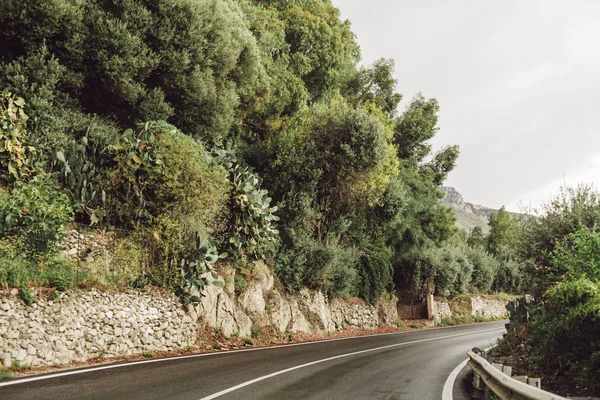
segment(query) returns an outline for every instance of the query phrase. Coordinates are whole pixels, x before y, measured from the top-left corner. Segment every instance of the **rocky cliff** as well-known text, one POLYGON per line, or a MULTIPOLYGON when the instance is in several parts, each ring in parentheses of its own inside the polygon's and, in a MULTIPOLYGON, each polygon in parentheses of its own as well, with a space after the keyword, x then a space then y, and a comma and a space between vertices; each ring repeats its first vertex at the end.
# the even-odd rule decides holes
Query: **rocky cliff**
POLYGON ((452 187, 439 187, 438 189, 446 195, 441 202, 452 209, 456 217, 456 224, 461 227, 469 231, 476 226, 480 226, 486 234, 489 230, 488 222, 491 214, 498 210, 466 202, 458 191, 452 187))

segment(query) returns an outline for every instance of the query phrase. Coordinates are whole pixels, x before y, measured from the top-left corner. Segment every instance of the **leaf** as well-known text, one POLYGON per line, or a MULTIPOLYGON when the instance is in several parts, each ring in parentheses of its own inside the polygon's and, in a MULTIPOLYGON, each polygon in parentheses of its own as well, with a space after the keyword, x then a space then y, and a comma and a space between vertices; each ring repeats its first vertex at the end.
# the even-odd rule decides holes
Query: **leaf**
POLYGON ((212 283, 214 286, 220 287, 224 287, 225 285, 223 281, 216 280, 212 281, 212 283))
POLYGON ((56 154, 56 156, 57 160, 64 164, 66 161, 64 154, 62 151, 58 151, 56 154))
POLYGON ((219 259, 224 259, 228 257, 228 253, 226 252, 224 252, 219 255, 219 259))
POLYGON ((25 105, 25 100, 23 98, 19 97, 14 100, 14 102, 15 104, 20 107, 24 107, 25 105))
POLYGON ((216 272, 212 271, 211 270, 211 275, 213 279, 218 279, 218 276, 216 272))

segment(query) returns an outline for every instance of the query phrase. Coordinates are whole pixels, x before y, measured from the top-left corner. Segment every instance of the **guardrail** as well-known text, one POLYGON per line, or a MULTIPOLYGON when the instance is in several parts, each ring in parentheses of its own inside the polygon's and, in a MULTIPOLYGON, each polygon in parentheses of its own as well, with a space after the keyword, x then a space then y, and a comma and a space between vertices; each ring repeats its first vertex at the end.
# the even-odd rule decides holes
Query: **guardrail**
MULTIPOLYGON (((487 388, 486 393, 486 398, 489 398, 489 391, 493 391, 500 399, 505 400, 568 400, 565 398, 545 391, 526 383, 510 377, 510 371, 503 372, 473 351, 468 351, 469 358, 468 365, 472 368, 476 375, 480 376, 487 388)), ((538 385, 539 387, 539 380, 537 380, 538 385)))

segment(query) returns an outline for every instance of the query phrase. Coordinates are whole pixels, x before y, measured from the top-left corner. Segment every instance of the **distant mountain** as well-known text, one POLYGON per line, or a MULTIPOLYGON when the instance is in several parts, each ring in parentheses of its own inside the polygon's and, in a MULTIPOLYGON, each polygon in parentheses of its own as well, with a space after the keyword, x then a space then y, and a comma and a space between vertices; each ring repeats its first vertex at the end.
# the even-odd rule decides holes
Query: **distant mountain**
POLYGON ((458 191, 452 187, 442 187, 437 188, 445 194, 445 196, 441 201, 441 202, 452 209, 456 217, 456 225, 465 228, 468 232, 476 226, 481 226, 483 230, 486 234, 489 230, 488 222, 490 215, 498 210, 466 202, 458 191))

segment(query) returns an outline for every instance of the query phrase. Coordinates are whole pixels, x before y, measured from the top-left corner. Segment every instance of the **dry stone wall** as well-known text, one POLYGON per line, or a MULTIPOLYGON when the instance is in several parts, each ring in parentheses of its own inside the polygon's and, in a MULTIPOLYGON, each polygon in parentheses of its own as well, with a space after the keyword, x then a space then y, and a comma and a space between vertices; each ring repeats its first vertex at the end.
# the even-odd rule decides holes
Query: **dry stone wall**
POLYGON ((506 317, 508 313, 506 307, 508 300, 492 299, 481 298, 480 296, 470 297, 471 305, 471 312, 473 316, 488 318, 502 318, 506 317))
POLYGON ((177 299, 170 296, 137 292, 126 293, 76 292, 63 293, 57 300, 45 300, 38 297, 32 305, 27 305, 17 296, 18 292, 14 290, 9 292, 0 292, 0 355, 5 366, 9 366, 15 359, 20 365, 37 366, 67 363, 73 361, 84 361, 90 358, 101 356, 127 355, 155 350, 173 350, 195 343, 196 323, 179 307, 177 299))
MULTIPOLYGON (((467 298, 470 308, 470 314, 475 317, 492 318, 504 318, 508 317, 508 311, 506 310, 506 306, 509 300, 494 299, 486 298, 479 296, 475 296, 467 298)), ((439 324, 443 318, 449 317, 453 316, 452 308, 448 301, 442 300, 436 300, 430 295, 427 299, 430 312, 430 319, 433 324, 439 324)))
POLYGON ((57 300, 49 300, 37 295, 33 304, 27 306, 18 295, 18 290, 0 291, 0 360, 6 367, 17 361, 22 365, 37 366, 69 363, 101 356, 108 357, 154 351, 173 350, 195 344, 199 327, 217 327, 225 336, 238 335, 245 338, 251 336, 252 326, 273 328, 281 332, 325 332, 350 328, 375 329, 381 324, 392 324, 398 317, 394 303, 383 303, 373 306, 359 300, 330 300, 319 291, 304 289, 293 295, 277 288, 275 278, 264 264, 258 263, 245 291, 237 296, 230 283, 236 272, 230 268, 221 269, 221 275, 227 277, 225 287, 207 286, 199 304, 185 312, 176 298, 170 295, 132 291, 125 293, 109 293, 94 291, 73 291, 61 294, 57 300))

